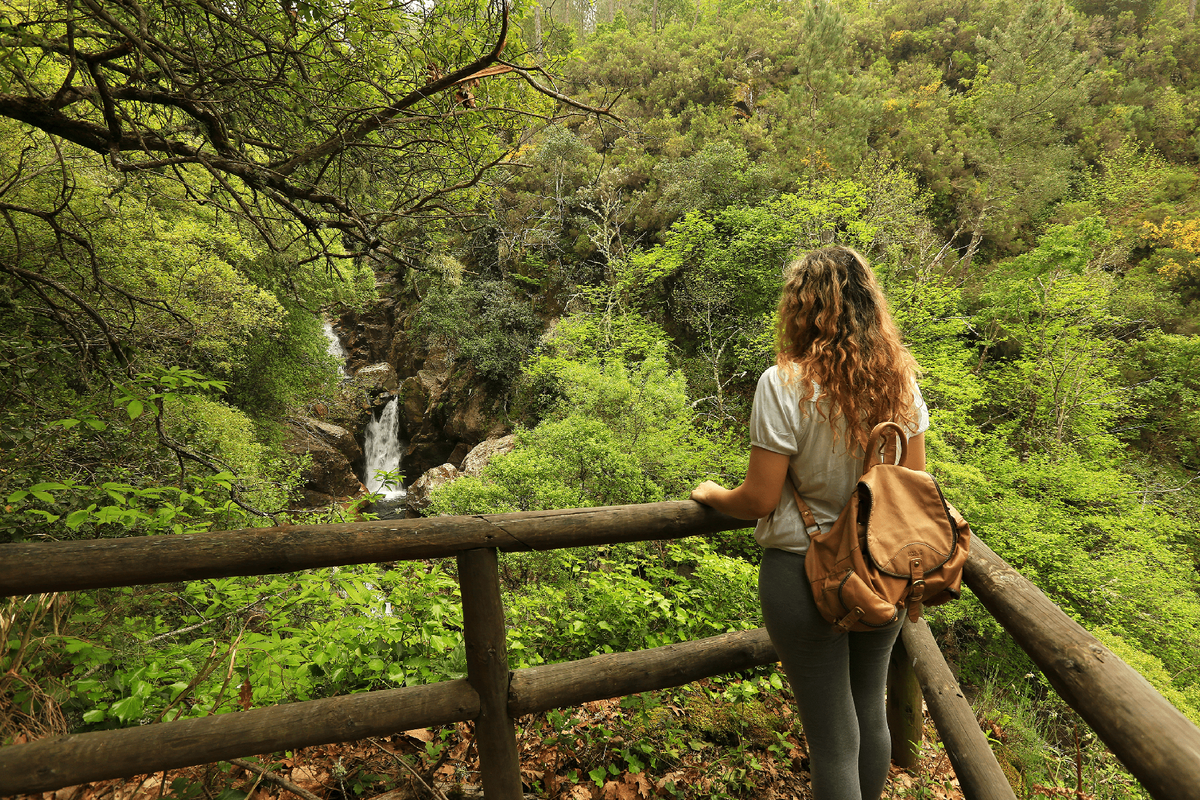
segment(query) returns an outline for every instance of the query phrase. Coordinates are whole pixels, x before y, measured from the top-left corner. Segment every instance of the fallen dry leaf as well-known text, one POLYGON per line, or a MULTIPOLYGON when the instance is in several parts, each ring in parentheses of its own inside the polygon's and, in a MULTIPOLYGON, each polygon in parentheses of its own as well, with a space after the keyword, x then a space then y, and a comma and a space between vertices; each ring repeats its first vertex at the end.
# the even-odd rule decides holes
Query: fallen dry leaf
POLYGON ((311 765, 305 765, 294 768, 289 776, 289 780, 301 788, 316 793, 324 789, 324 783, 329 777, 329 772, 317 766, 311 765))
POLYGON ((653 796, 654 792, 654 788, 644 772, 640 772, 635 775, 632 773, 626 773, 624 777, 625 782, 633 786, 638 796, 644 798, 649 798, 653 796))
POLYGON ((605 800, 636 800, 636 792, 634 787, 625 783, 612 780, 606 782, 601 791, 601 797, 605 800))

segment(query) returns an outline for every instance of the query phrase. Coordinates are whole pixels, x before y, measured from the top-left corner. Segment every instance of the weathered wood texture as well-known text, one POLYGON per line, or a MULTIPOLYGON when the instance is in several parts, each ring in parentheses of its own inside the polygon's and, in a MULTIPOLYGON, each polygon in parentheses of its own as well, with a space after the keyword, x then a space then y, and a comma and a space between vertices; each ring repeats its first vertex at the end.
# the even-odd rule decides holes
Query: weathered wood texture
POLYGON ((1200 797, 1200 731, 1139 675, 1054 604, 1044 594, 975 537, 964 573, 967 583, 983 604, 1033 659, 1062 698, 1078 712, 1152 796, 1161 800, 1200 797))
POLYGON ((970 800, 1016 800, 1015 795, 990 747, 973 711, 942 655, 923 618, 914 624, 906 622, 901 634, 904 646, 921 686, 925 701, 965 795, 970 800))
POLYGON ((475 688, 480 700, 480 713, 476 720, 475 731, 484 794, 494 800, 522 800, 523 794, 514 723, 508 712, 508 699, 510 672, 507 655, 505 621, 498 574, 496 549, 476 549, 460 553, 457 558, 464 618, 464 634, 469 683, 475 688))
MULTIPOLYGON (((137 728, 73 735, 0 748, 0 796, 52 790, 86 781, 134 775, 231 758, 331 742, 344 741, 480 717, 483 701, 467 681, 459 680, 417 687, 380 691, 137 728)), ((635 652, 603 655, 578 661, 518 670, 509 675, 504 661, 484 651, 485 668, 501 676, 508 719, 543 710, 686 684, 690 681, 773 662, 777 656, 763 628, 635 652)), ((468 669, 474 656, 468 644, 468 669)), ((477 732, 483 742, 483 729, 477 721, 477 732)), ((474 621, 465 620, 469 631, 474 621)))
POLYGON ((887 674, 886 714, 891 740, 891 758, 896 765, 910 771, 918 766, 920 747, 923 736, 923 715, 921 686, 902 639, 897 639, 890 657, 887 674))
POLYGON ((410 729, 473 719, 479 714, 479 698, 466 679, 338 697, 126 729, 69 735, 0 748, 0 796, 48 791, 88 781, 127 776, 325 743, 351 741, 372 736, 383 736, 410 729))
POLYGON ((746 527, 748 523, 718 513, 692 501, 463 517, 441 517, 308 526, 288 526, 189 535, 82 541, 0 544, 0 596, 128 585, 164 583, 225 576, 271 574, 339 565, 453 556, 462 551, 479 548, 524 551, 702 535, 746 527))
POLYGON ((510 689, 508 710, 512 717, 558 708, 576 706, 588 701, 628 695, 682 685, 702 678, 771 663, 778 659, 764 627, 639 651, 600 655, 577 661, 518 670, 513 675, 510 689))

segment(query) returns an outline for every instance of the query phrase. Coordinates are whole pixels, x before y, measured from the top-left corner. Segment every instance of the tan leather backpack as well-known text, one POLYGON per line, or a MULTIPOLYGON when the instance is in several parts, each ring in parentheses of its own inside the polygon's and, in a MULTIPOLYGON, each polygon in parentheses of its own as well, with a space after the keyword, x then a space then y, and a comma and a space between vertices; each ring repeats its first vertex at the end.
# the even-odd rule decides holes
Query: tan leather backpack
MULTIPOLYGON (((907 468, 908 444, 903 428, 892 421, 875 426, 868 440, 862 475, 856 491, 828 532, 813 534, 806 558, 806 570, 818 609, 827 621, 845 630, 864 631, 884 627, 896 621, 904 607, 915 622, 923 605, 936 605, 958 597, 970 542, 970 529, 964 518, 945 500, 934 478, 926 472, 907 468), (883 463, 879 447, 885 436, 891 436, 901 455, 897 464, 883 463)), ((815 518, 793 483, 792 488, 807 531, 816 527, 815 518)), ((893 457, 897 449, 890 443, 886 451, 893 457)))

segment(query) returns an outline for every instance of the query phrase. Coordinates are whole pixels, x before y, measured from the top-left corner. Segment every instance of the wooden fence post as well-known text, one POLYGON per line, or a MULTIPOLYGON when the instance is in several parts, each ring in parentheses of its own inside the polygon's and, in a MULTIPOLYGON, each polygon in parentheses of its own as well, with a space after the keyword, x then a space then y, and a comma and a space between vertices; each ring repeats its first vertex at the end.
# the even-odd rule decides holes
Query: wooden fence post
MULTIPOLYGON (((922 694, 920 684, 911 659, 908 654, 902 638, 898 637, 892 651, 887 674, 887 720, 891 737, 891 760, 902 769, 911 770, 918 766, 920 746, 923 734, 922 694)), ((912 624, 905 619, 904 625, 912 624)))
POLYGON ((925 620, 921 617, 915 624, 905 623, 901 635, 920 682, 928 708, 965 796, 971 800, 1016 800, 1015 794, 978 723, 974 712, 967 701, 933 637, 925 620))
POLYGON ((465 550, 457 555, 460 588, 463 606, 465 646, 469 681, 479 695, 480 713, 474 724, 484 793, 491 800, 523 800, 514 722, 507 711, 510 675, 506 646, 505 619, 500 592, 496 550, 492 548, 465 550))

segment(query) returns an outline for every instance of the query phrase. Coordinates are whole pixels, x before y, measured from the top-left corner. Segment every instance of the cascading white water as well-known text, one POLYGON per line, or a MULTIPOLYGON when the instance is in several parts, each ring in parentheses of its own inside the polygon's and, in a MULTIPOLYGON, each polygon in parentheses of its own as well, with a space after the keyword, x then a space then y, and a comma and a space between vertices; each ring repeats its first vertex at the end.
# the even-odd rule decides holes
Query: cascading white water
POLYGON ((343 379, 348 377, 344 365, 347 358, 347 354, 338 337, 330 321, 324 319, 323 324, 323 331, 328 341, 327 352, 338 360, 338 365, 339 373, 343 379))
POLYGON ((365 484, 370 492, 382 494, 385 501, 405 498, 406 491, 401 485, 389 490, 377 476, 378 471, 399 471, 402 454, 402 445, 398 435, 398 417, 399 413, 398 400, 394 397, 384 408, 377 419, 374 415, 366 428, 364 440, 365 472, 365 484))

